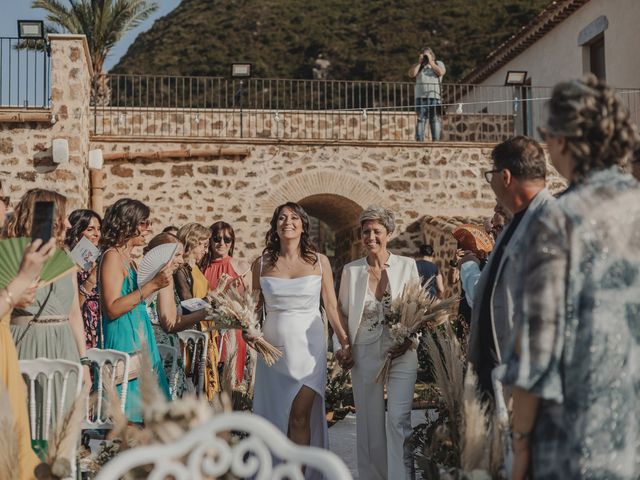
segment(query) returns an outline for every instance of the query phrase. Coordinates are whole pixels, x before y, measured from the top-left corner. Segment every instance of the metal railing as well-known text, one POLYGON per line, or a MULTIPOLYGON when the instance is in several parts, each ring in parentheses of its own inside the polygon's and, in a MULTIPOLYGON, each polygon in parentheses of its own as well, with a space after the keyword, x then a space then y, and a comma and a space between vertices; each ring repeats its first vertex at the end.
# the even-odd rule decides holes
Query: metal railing
POLYGON ((10 38, 11 37, 0 37, 0 107, 33 108, 48 108, 50 103, 50 57, 47 43, 43 40, 10 38))
MULTIPOLYGON (((101 135, 213 137, 226 138, 279 138, 283 139, 409 141, 415 139, 416 103, 414 82, 390 82, 311 80, 255 79, 240 80, 215 77, 186 77, 118 74, 105 76, 100 80, 103 96, 94 105, 94 133, 101 135)), ((459 141, 500 141, 522 132, 534 136, 544 117, 544 104, 550 93, 550 88, 443 84, 439 87, 445 112, 441 115, 442 140, 459 141)), ((632 98, 638 103, 639 91, 632 98)))

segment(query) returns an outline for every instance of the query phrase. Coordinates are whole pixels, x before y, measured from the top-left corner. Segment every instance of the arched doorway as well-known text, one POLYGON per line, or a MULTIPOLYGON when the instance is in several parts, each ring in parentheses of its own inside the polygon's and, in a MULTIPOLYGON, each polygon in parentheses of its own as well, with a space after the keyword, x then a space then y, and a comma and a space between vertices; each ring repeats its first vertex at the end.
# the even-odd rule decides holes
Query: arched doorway
POLYGON ((274 186, 273 190, 262 205, 265 214, 270 215, 276 206, 289 201, 300 203, 310 216, 317 219, 316 226, 317 231, 315 240, 323 240, 320 235, 328 235, 332 237, 334 259, 334 272, 340 272, 344 264, 361 256, 358 219, 360 214, 365 207, 372 204, 384 205, 387 203, 376 188, 361 178, 334 170, 314 170, 310 172, 293 175, 274 186))
POLYGON ((322 253, 326 254, 330 259, 334 268, 334 273, 341 271, 343 265, 360 256, 360 249, 358 239, 358 219, 363 208, 355 202, 343 196, 332 194, 314 194, 298 201, 312 218, 312 239, 322 253))

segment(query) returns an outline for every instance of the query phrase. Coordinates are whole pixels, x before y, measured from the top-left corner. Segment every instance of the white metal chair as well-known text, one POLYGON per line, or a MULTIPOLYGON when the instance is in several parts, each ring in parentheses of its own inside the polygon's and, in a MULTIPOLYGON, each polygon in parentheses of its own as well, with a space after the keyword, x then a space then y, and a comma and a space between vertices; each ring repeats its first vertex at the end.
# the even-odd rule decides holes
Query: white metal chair
POLYGON ((506 404, 502 382, 501 380, 506 372, 506 365, 502 364, 492 370, 492 383, 494 391, 495 407, 495 413, 498 425, 501 431, 504 451, 504 467, 507 478, 511 478, 511 473, 513 461, 513 453, 511 439, 511 431, 509 419, 509 412, 506 404))
MULTIPOLYGON (((31 360, 19 360, 20 370, 23 376, 27 377, 29 414, 31 436, 32 440, 41 440, 48 441, 53 425, 63 421, 65 413, 65 404, 69 405, 81 394, 83 377, 81 365, 72 361, 43 358, 39 358, 31 360), (56 399, 57 409, 53 408, 54 393, 53 388, 53 381, 55 376, 62 376, 62 391, 56 399), (42 399, 36 392, 36 382, 40 385, 42 392, 42 399), (75 388, 69 385, 71 378, 75 379, 75 388), (37 412, 41 413, 39 418, 37 412)), ((73 447, 70 460, 72 467, 72 477, 75 476, 76 466, 76 447, 73 447)))
POLYGON ((158 347, 159 352, 165 372, 167 372, 167 365, 169 368, 167 376, 169 384, 169 389, 172 399, 174 394, 176 383, 176 378, 178 363, 178 359, 179 353, 178 349, 170 345, 163 344, 159 344, 158 347))
MULTIPOLYGON (((104 385, 109 384, 115 388, 118 368, 117 366, 120 362, 122 365, 121 371, 124 379, 128 379, 130 358, 126 352, 110 349, 106 349, 92 348, 87 351, 87 357, 98 367, 93 371, 97 373, 97 379, 94 377, 94 385, 96 385, 95 398, 95 404, 91 405, 87 404, 87 412, 82 427, 84 429, 110 429, 112 426, 111 422, 107 417, 103 407, 104 385)), ((124 413, 125 408, 128 385, 126 381, 121 384, 120 398, 121 408, 124 413)))
POLYGON ((121 453, 102 468, 95 480, 117 480, 134 468, 145 465, 153 466, 147 478, 156 479, 171 477, 177 480, 198 480, 204 478, 221 478, 228 473, 237 478, 254 478, 258 480, 303 480, 302 467, 312 468, 323 474, 325 478, 333 480, 352 480, 350 472, 342 460, 332 452, 323 449, 296 445, 267 420, 247 412, 233 412, 220 415, 194 429, 173 443, 140 447, 121 453), (248 436, 230 444, 228 432, 244 432, 248 436))
POLYGON ((201 395, 204 389, 204 384, 207 360, 208 342, 208 333, 195 330, 186 330, 177 333, 180 339, 184 344, 183 353, 183 362, 186 371, 187 365, 187 356, 189 344, 193 344, 193 353, 191 359, 190 371, 184 373, 193 380, 197 376, 198 383, 196 386, 196 394, 201 395), (202 350, 199 350, 199 345, 202 345, 202 350))

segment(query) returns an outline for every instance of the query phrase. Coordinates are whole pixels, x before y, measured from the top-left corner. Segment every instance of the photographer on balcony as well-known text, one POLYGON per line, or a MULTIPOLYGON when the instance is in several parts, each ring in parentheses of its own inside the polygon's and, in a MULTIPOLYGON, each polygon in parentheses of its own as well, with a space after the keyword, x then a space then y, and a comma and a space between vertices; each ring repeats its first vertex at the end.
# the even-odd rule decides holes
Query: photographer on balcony
POLYGON ((431 131, 431 137, 433 141, 439 141, 441 134, 441 123, 440 119, 441 111, 441 86, 442 78, 446 72, 445 64, 441 61, 437 60, 431 48, 426 47, 419 55, 419 61, 411 67, 408 73, 410 77, 416 79, 415 92, 415 106, 417 115, 416 134, 416 141, 424 142, 425 120, 428 118, 431 131))

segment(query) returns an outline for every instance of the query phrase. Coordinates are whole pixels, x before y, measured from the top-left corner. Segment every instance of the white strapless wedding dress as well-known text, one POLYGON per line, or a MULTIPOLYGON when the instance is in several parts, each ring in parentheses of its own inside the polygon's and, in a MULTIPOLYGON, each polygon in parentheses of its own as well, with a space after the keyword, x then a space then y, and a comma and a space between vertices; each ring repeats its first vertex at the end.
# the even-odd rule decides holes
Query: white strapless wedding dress
MULTIPOLYGON (((264 338, 282 351, 283 356, 269 368, 259 356, 256 370, 253 406, 254 413, 266 418, 287 435, 291 406, 295 397, 304 385, 317 392, 311 415, 311 446, 328 449, 328 436, 324 402, 326 383, 326 355, 327 349, 324 326, 320 311, 321 275, 310 275, 293 279, 287 279, 272 277, 260 277, 260 283, 266 306, 266 316, 263 326, 264 338)), ((307 479, 311 472, 307 471, 307 479)))

